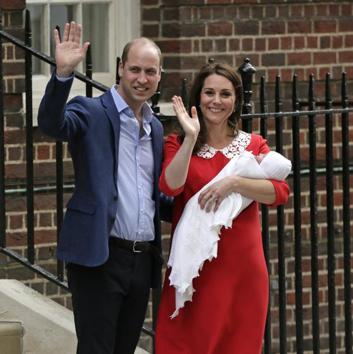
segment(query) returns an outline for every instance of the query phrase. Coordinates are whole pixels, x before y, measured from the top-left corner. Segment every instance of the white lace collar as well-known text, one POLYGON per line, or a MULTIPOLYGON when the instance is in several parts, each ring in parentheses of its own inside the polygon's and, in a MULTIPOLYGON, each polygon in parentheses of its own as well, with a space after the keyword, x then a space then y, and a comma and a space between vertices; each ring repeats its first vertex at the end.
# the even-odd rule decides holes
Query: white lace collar
POLYGON ((230 144, 222 149, 216 149, 212 147, 207 144, 204 144, 197 153, 197 156, 207 159, 213 158, 218 151, 219 151, 228 158, 230 159, 242 153, 246 148, 249 144, 251 139, 251 134, 239 130, 237 135, 230 144))

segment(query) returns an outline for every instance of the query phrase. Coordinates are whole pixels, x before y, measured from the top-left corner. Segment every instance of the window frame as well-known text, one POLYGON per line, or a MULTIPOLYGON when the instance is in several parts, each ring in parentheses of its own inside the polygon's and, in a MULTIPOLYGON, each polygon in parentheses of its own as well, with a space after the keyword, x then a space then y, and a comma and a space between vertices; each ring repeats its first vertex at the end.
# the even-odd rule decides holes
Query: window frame
MULTIPOLYGON (((53 36, 53 31, 48 29, 50 18, 49 9, 51 5, 73 5, 75 18, 78 23, 82 23, 82 4, 108 4, 108 19, 109 23, 108 28, 108 47, 109 53, 107 53, 108 59, 108 72, 93 72, 93 79, 109 87, 115 83, 116 71, 116 57, 121 55, 124 45, 131 40, 141 35, 141 7, 140 0, 39 0, 26 0, 26 5, 45 5, 44 12, 43 26, 46 30, 44 34, 44 50, 47 55, 50 50, 50 36, 53 36)), ((51 69, 49 65, 44 63, 43 69, 43 74, 33 75, 33 109, 34 125, 38 125, 36 121, 39 104, 50 76, 51 69)), ((72 97, 85 94, 85 84, 75 79, 69 96, 72 97)), ((83 63, 80 63, 76 70, 83 73, 83 63)), ((101 94, 99 90, 94 90, 93 95, 101 94)))

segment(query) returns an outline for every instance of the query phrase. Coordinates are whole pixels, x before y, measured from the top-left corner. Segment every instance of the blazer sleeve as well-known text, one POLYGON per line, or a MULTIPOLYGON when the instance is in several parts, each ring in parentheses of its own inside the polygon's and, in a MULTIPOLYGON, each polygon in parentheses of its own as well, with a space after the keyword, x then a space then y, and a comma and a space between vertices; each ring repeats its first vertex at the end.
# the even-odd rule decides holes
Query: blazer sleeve
POLYGON ((70 91, 72 85, 73 79, 62 81, 58 80, 56 76, 56 72, 53 72, 51 79, 48 83, 43 97, 40 104, 38 114, 38 124, 42 132, 58 140, 69 140, 78 135, 79 134, 84 134, 87 129, 88 123, 87 116, 88 118, 89 110, 82 97, 76 97, 67 104, 66 104, 70 91))

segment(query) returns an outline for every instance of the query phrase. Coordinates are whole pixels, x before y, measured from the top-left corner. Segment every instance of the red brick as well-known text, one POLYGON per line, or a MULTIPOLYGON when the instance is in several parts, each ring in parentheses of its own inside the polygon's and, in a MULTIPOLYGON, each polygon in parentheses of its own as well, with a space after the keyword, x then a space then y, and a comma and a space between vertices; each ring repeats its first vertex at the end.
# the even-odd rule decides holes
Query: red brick
POLYGON ((8 94, 4 95, 4 105, 7 112, 18 112, 22 107, 22 95, 20 94, 8 94))
POLYGON ((22 214, 18 215, 11 215, 9 216, 9 220, 8 229, 13 230, 19 229, 23 229, 24 225, 24 215, 22 214))
MULTIPOLYGON (((244 4, 244 0, 233 0, 233 3, 236 4, 244 4)), ((258 0, 247 0, 246 3, 254 3, 254 4, 258 3, 258 0)))
POLYGON ((182 7, 180 8, 179 9, 179 18, 184 22, 190 21, 192 20, 193 12, 193 8, 189 7, 182 7))
POLYGON ((353 22, 351 18, 347 19, 344 19, 340 18, 338 22, 338 31, 341 32, 348 32, 353 31, 353 22))
POLYGON ((311 26, 311 22, 306 20, 289 20, 287 24, 288 28, 288 33, 311 33, 312 31, 311 26))
POLYGON ((306 48, 318 48, 318 37, 314 36, 310 36, 306 37, 306 48))
POLYGON ((262 54, 262 65, 267 66, 281 66, 285 65, 285 54, 281 53, 278 53, 274 54, 262 54))
POLYGON ((249 51, 253 51, 254 49, 253 42, 253 38, 248 37, 246 38, 245 38, 241 40, 242 46, 242 51, 249 52, 249 51))
POLYGON ((277 6, 265 6, 265 18, 271 19, 275 19, 273 18, 277 17, 277 6))
POLYGON ((229 9, 223 6, 217 6, 212 8, 212 19, 215 20, 220 21, 224 21, 226 9, 229 9))
POLYGON ((164 37, 171 38, 175 38, 180 36, 181 28, 181 24, 179 23, 169 23, 165 24, 162 24, 162 36, 164 37))
POLYGON ((342 4, 342 14, 345 16, 352 16, 353 14, 353 8, 352 4, 342 4))
POLYGON ((164 58, 163 63, 164 61, 164 67, 167 69, 180 69, 181 66, 180 65, 181 58, 180 57, 170 56, 165 55, 164 58))
MULTIPOLYGON (((250 16, 250 8, 252 7, 246 6, 240 6, 238 9, 238 13, 239 19, 248 19, 250 16)), ((244 1, 241 2, 244 4, 244 1)))
POLYGON ((50 146, 48 145, 39 145, 35 148, 37 148, 37 154, 36 158, 39 160, 45 160, 50 159, 50 146))
POLYGON ((287 56, 287 64, 290 65, 299 65, 297 66, 304 65, 310 65, 311 63, 311 54, 309 53, 288 53, 287 56))
POLYGON ((234 1, 230 0, 207 0, 207 4, 211 5, 212 4, 218 4, 216 5, 220 4, 224 5, 225 4, 230 4, 234 1))
POLYGON ((334 20, 322 20, 318 21, 314 21, 314 32, 319 33, 333 33, 337 31, 336 21, 334 20))
POLYGON ((320 37, 320 48, 323 49, 331 48, 331 37, 329 36, 322 36, 324 37, 320 37))
POLYGON ((48 212, 42 212, 40 213, 39 214, 39 227, 49 227, 53 226, 52 213, 48 212))
POLYGON ((339 15, 340 5, 338 4, 330 4, 329 7, 329 11, 328 9, 330 16, 337 16, 339 15))
POLYGON ((273 38, 268 38, 268 50, 275 50, 279 49, 279 38, 275 37, 271 37, 273 38))
POLYGON ((180 30, 180 35, 183 37, 201 37, 205 36, 205 33, 206 29, 204 24, 198 23, 193 23, 191 24, 182 24, 180 30))
POLYGON ((201 8, 197 10, 199 11, 198 18, 202 20, 208 20, 212 18, 212 12, 210 7, 201 7, 201 8))
POLYGON ((157 45, 161 48, 162 53, 182 53, 180 52, 186 53, 190 53, 191 51, 191 40, 165 40, 161 41, 156 41, 157 45))
POLYGON ((227 7, 224 16, 224 20, 233 21, 238 18, 238 11, 237 7, 227 7))
POLYGON ((292 49, 292 37, 281 37, 280 40, 280 47, 282 50, 291 49, 292 49))
POLYGON ((304 10, 304 6, 300 5, 291 5, 290 8, 290 15, 292 18, 295 17, 303 17, 304 10))
POLYGON ((235 22, 235 34, 242 35, 258 35, 259 33, 259 21, 254 21, 248 20, 246 21, 241 21, 235 22))
POLYGON ((25 0, 0 0, 0 9, 5 10, 23 10, 25 7, 25 0))
POLYGON ((255 50, 258 51, 265 51, 266 49, 266 42, 265 38, 255 38, 255 50))
POLYGON ((212 23, 209 23, 207 27, 208 27, 207 34, 210 36, 228 36, 232 35, 233 31, 233 25, 232 23, 222 22, 216 22, 212 23))
POLYGON ((309 18, 313 16, 314 16, 315 12, 315 8, 314 5, 309 5, 309 4, 304 6, 304 16, 305 18, 309 18))
POLYGON ((299 36, 301 37, 294 37, 294 48, 297 49, 301 49, 305 48, 305 40, 304 36, 299 36))
POLYGON ((281 18, 288 18, 290 17, 289 12, 289 6, 285 5, 286 6, 279 6, 278 9, 278 17, 281 18))
POLYGON ((233 38, 229 39, 229 50, 232 51, 239 51, 240 49, 240 40, 237 38, 233 38))
POLYGON ((325 51, 326 52, 314 52, 313 55, 313 63, 316 64, 329 64, 336 63, 336 53, 329 52, 325 51))
POLYGON ((193 56, 191 57, 182 57, 180 62, 181 64, 181 68, 185 69, 183 70, 193 69, 197 69, 206 64, 207 62, 207 60, 206 56, 193 56))
POLYGON ((179 9, 177 8, 165 8, 162 13, 163 21, 165 21, 178 20, 180 16, 179 15, 179 9))
POLYGON ((275 34, 284 34, 285 32, 285 22, 283 21, 271 21, 267 20, 262 23, 262 29, 261 34, 270 34, 268 35, 275 34))
POLYGON ((214 51, 213 46, 213 40, 207 39, 202 39, 201 44, 201 48, 202 52, 209 52, 214 51))
POLYGON ((159 0, 142 0, 141 3, 143 5, 157 5, 159 4, 159 0))
POLYGON ((193 43, 193 52, 196 53, 200 52, 200 42, 199 40, 195 40, 193 43))
POLYGON ((22 148, 18 146, 16 147, 9 147, 7 148, 8 156, 8 161, 12 161, 21 160, 23 157, 22 152, 22 148))
POLYGON ((351 51, 342 51, 338 53, 338 62, 343 63, 353 63, 353 50, 349 50, 351 51))
POLYGON ((264 7, 262 6, 254 6, 252 7, 251 8, 251 18, 256 19, 263 19, 265 16, 264 11, 264 7))
MULTIPOLYGON (((182 3, 186 5, 198 5, 205 4, 206 0, 183 0, 182 3)), ((164 5, 170 5, 174 6, 176 5, 176 1, 174 0, 161 0, 161 4, 164 5)))
MULTIPOLYGON (((293 70, 291 69, 281 69, 280 72, 281 79, 284 81, 292 81, 293 77, 293 70)), ((303 216, 302 219, 302 221, 304 224, 303 220, 303 216)))
POLYGON ((215 50, 218 52, 226 52, 227 50, 227 43, 226 39, 216 39, 215 42, 215 50))
POLYGON ((149 37, 152 38, 159 37, 159 26, 158 24, 156 24, 151 25, 143 25, 142 28, 142 32, 143 36, 149 37))
POLYGON ((142 9, 142 21, 160 21, 161 15, 161 13, 159 9, 157 8, 146 8, 142 9))
POLYGON ((319 16, 325 16, 329 15, 328 10, 328 6, 323 4, 321 5, 319 5, 321 4, 317 5, 316 10, 316 15, 319 16))
POLYGON ((353 35, 346 35, 345 38, 345 47, 353 47, 353 35))
POLYGON ((220 62, 227 63, 232 66, 234 65, 234 57, 231 55, 224 54, 220 55, 214 55, 212 56, 216 62, 220 62))

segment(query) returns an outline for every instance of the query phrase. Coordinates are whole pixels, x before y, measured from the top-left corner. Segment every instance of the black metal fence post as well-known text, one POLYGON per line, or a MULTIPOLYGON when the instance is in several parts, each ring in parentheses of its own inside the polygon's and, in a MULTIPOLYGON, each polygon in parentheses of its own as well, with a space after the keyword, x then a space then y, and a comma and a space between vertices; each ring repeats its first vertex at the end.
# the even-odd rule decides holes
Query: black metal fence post
MULTIPOLYGON (((26 100, 26 181, 27 191, 26 195, 27 199, 27 255, 29 262, 33 264, 35 259, 34 236, 34 204, 33 181, 34 176, 33 169, 33 118, 32 95, 32 55, 26 51, 25 54, 25 78, 26 100)), ((28 10, 26 10, 25 23, 25 45, 31 47, 32 43, 32 36, 30 18, 30 14, 28 10)))
MULTIPOLYGON (((342 137, 342 171, 343 207, 343 227, 344 249, 344 297, 345 305, 344 303, 345 312, 345 344, 346 354, 352 354, 353 349, 352 328, 352 301, 351 278, 351 240, 350 221, 351 223, 350 214, 350 184, 349 180, 350 176, 349 171, 349 118, 348 113, 342 113, 341 117, 342 137)), ((342 73, 341 97, 342 103, 342 108, 348 108, 347 84, 346 73, 342 73)))
MULTIPOLYGON (((335 242, 334 238, 335 234, 334 225, 334 208, 333 185, 334 181, 333 174, 333 118, 331 113, 327 113, 325 116, 326 150, 326 192, 327 224, 327 238, 328 272, 327 276, 328 286, 329 326, 330 349, 329 354, 336 354, 336 312, 335 305, 336 307, 335 294, 335 242)), ((330 81, 330 74, 327 72, 325 83, 325 109, 332 109, 332 103, 330 81)))
MULTIPOLYGON (((246 58, 241 66, 238 68, 238 72, 240 73, 242 80, 244 99, 242 110, 242 114, 248 114, 252 113, 252 107, 251 99, 253 91, 252 90, 252 86, 253 76, 256 70, 250 63, 250 59, 246 58)), ((250 132, 252 125, 252 119, 248 118, 244 121, 243 119, 243 130, 250 132)))
MULTIPOLYGON (((268 273, 270 274, 271 271, 270 266, 270 244, 269 221, 269 213, 268 208, 265 204, 261 204, 262 235, 262 239, 264 252, 268 273)), ((268 309, 267 312, 267 316, 265 328, 264 349, 265 354, 271 354, 271 290, 269 285, 268 309)), ((265 79, 262 75, 260 82, 260 113, 266 113, 267 109, 265 90, 265 79)), ((260 134, 265 138, 267 138, 268 129, 267 124, 267 118, 261 118, 260 123, 260 134)))
MULTIPOLYGON (((4 95, 3 70, 3 43, 2 36, 0 36, 0 247, 2 248, 6 247, 6 212, 5 189, 5 136, 4 132, 5 128, 4 113, 4 95)), ((2 30, 2 17, 0 14, 0 30, 2 30)))
MULTIPOLYGON (((309 129, 308 133, 309 137, 309 167, 310 201, 309 203, 310 207, 310 228, 311 250, 311 282, 312 294, 311 298, 312 306, 312 325, 313 347, 313 354, 320 354, 320 346, 319 307, 319 280, 318 275, 319 271, 318 260, 318 235, 317 216, 318 212, 317 191, 317 154, 316 149, 317 131, 316 118, 314 114, 308 114, 309 124, 309 129)), ((308 100, 308 107, 309 111, 315 111, 314 82, 314 77, 311 73, 309 77, 308 100)))
MULTIPOLYGON (((301 176, 300 171, 301 171, 300 126, 300 117, 295 115, 292 118, 292 134, 293 168, 293 189, 294 211, 294 222, 295 244, 295 293, 296 309, 295 313, 296 321, 296 349, 298 354, 302 354, 304 349, 303 348, 303 312, 302 289, 302 247, 301 242, 302 238, 301 229, 301 176)), ((292 83, 292 106, 293 112, 299 111, 300 106, 299 104, 298 97, 297 76, 294 75, 292 83)))
MULTIPOLYGON (((280 354, 286 354, 287 352, 286 306, 286 280, 285 257, 285 245, 284 222, 284 210, 283 206, 277 206, 277 226, 278 248, 278 269, 279 291, 279 302, 280 348, 280 354)), ((283 117, 275 114, 275 122, 276 144, 276 151, 282 154, 283 152, 283 117)), ((275 85, 275 112, 281 112, 282 103, 280 95, 280 77, 277 75, 275 85)))

